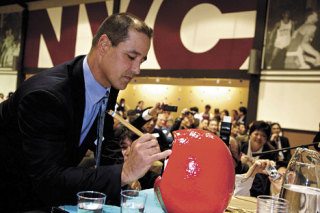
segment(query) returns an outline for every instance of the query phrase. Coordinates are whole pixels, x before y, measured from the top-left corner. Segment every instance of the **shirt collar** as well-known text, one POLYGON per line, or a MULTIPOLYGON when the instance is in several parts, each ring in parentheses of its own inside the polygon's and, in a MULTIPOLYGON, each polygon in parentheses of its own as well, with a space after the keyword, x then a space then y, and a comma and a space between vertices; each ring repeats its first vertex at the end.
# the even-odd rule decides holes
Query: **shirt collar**
POLYGON ((96 81, 88 64, 87 57, 88 56, 86 56, 83 61, 83 69, 84 73, 85 89, 86 99, 90 100, 91 103, 97 103, 106 93, 108 90, 110 93, 110 88, 105 88, 96 81))

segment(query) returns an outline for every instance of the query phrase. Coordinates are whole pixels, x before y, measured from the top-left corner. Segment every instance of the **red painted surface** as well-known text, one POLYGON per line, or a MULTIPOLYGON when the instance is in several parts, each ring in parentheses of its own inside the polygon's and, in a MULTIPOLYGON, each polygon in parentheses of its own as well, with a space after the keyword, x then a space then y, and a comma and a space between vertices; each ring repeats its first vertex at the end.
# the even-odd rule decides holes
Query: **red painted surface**
POLYGON ((202 130, 190 129, 192 130, 179 130, 174 133, 175 137, 172 153, 162 177, 162 179, 158 179, 155 184, 155 189, 158 193, 158 197, 164 205, 167 212, 174 212, 185 213, 195 212, 199 213, 204 212, 212 212, 216 213, 223 212, 226 208, 233 193, 235 177, 234 168, 231 155, 229 149, 220 138, 212 134, 202 130))

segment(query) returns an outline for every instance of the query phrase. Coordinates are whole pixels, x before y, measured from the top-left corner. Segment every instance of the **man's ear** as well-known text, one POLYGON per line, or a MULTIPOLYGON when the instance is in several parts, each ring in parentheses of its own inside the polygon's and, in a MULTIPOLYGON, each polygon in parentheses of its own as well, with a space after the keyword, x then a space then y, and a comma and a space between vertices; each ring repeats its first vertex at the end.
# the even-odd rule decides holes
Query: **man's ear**
POLYGON ((98 44, 98 48, 102 51, 106 51, 110 46, 111 48, 112 44, 110 40, 106 34, 103 34, 99 39, 98 44))

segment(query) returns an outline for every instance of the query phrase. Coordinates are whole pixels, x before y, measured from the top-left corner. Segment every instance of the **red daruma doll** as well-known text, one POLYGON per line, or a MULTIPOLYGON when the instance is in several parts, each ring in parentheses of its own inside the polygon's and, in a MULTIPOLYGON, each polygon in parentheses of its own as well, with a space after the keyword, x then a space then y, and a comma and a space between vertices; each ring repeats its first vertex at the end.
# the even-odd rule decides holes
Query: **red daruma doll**
POLYGON ((194 129, 189 129, 185 130, 179 130, 174 132, 174 141, 171 155, 164 171, 163 175, 156 180, 154 187, 157 196, 164 211, 170 213, 206 213, 210 212, 215 213, 222 213, 227 207, 233 193, 235 178, 234 168, 231 154, 228 148, 222 140, 217 136, 204 130, 194 129))

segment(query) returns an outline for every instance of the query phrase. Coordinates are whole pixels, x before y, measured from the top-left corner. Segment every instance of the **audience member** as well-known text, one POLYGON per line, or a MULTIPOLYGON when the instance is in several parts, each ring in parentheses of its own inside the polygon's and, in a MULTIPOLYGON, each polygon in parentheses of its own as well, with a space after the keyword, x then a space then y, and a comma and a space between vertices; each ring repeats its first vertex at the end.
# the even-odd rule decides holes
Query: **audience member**
POLYGON ((261 173, 267 176, 266 167, 271 165, 272 166, 276 164, 272 161, 265 159, 263 160, 259 160, 255 161, 253 165, 251 165, 247 172, 243 174, 236 174, 235 179, 235 185, 234 196, 250 196, 250 193, 257 175, 261 173))
POLYGON ((247 125, 247 119, 246 121, 247 112, 247 108, 243 106, 242 106, 240 107, 239 108, 239 116, 237 122, 240 123, 244 123, 244 125, 247 125))
MULTIPOLYGON (((318 142, 320 142, 320 122, 319 124, 319 130, 315 136, 313 140, 313 143, 318 142)), ((314 145, 314 148, 318 151, 320 151, 320 143, 318 143, 314 145)))
POLYGON ((195 106, 196 107, 190 107, 191 114, 192 113, 193 113, 195 120, 196 118, 199 122, 199 124, 202 119, 202 117, 200 113, 199 112, 199 108, 195 106))
POLYGON ((238 111, 235 109, 234 108, 231 112, 231 121, 232 123, 236 123, 238 119, 239 115, 238 111))
MULTIPOLYGON (((271 136, 270 141, 271 145, 275 147, 276 149, 289 148, 290 146, 290 144, 288 138, 283 136, 282 129, 279 123, 272 123, 271 126, 271 136)), ((279 151, 277 157, 276 162, 277 162, 281 161, 286 163, 286 164, 290 161, 291 157, 291 155, 290 150, 286 150, 282 151, 279 151)))
POLYGON ((137 104, 136 108, 135 109, 136 114, 141 114, 144 108, 144 101, 140 100, 137 104))
POLYGON ((184 108, 181 112, 180 116, 176 119, 171 129, 171 132, 180 129, 186 129, 195 128, 194 119, 193 115, 189 109, 188 108, 184 108))
POLYGON ((205 108, 204 112, 200 113, 201 117, 201 120, 204 119, 210 120, 214 118, 212 117, 214 117, 212 113, 210 113, 211 107, 208 103, 206 106, 205 104, 205 108))
POLYGON ((284 178, 284 175, 286 171, 286 166, 283 166, 280 164, 281 165, 276 167, 280 175, 281 175, 279 179, 274 180, 269 176, 266 174, 257 174, 253 181, 252 186, 250 190, 250 196, 255 197, 259 196, 260 195, 268 195, 279 196, 279 195, 284 178))
POLYGON ((267 151, 274 150, 275 148, 267 141, 270 137, 271 131, 270 125, 267 123, 263 121, 254 121, 249 131, 249 139, 248 143, 243 143, 241 149, 242 154, 241 159, 242 163, 247 164, 250 166, 254 163, 255 160, 260 159, 265 159, 274 160, 276 159, 275 154, 262 154, 258 156, 253 156, 253 153, 261 153, 267 151))
POLYGON ((116 111, 120 113, 120 114, 125 120, 127 117, 127 108, 125 103, 125 99, 123 98, 121 98, 119 103, 116 107, 116 111))
POLYGON ((4 94, 2 93, 0 93, 0 103, 4 101, 5 99, 4 98, 4 94))
POLYGON ((220 109, 219 108, 215 108, 214 111, 213 118, 217 120, 219 123, 221 120, 220 113, 220 109))
POLYGON ((207 119, 203 119, 200 123, 198 127, 200 129, 204 130, 208 130, 208 125, 209 121, 207 119))
POLYGON ((208 131, 212 132, 214 134, 219 136, 219 122, 218 120, 214 118, 215 119, 211 119, 208 124, 208 131))
POLYGON ((224 120, 224 116, 229 116, 229 111, 225 109, 221 111, 220 116, 220 121, 224 121, 223 118, 224 120))
POLYGON ((249 141, 249 137, 247 129, 245 124, 243 123, 239 123, 239 129, 237 137, 236 135, 236 140, 240 142, 241 144, 249 141))

